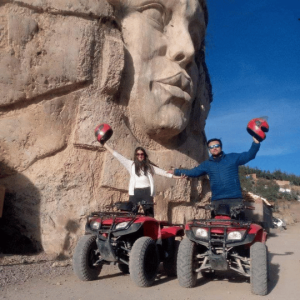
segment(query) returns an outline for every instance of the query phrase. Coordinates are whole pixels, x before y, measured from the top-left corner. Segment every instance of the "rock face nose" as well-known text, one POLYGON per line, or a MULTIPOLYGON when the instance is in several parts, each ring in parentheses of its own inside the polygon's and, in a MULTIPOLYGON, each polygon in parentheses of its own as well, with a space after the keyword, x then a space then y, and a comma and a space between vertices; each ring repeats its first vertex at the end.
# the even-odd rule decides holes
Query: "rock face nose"
MULTIPOLYGON (((29 246, 22 252, 44 250, 49 253, 69 255, 83 231, 86 214, 113 202, 128 200, 128 175, 121 165, 101 148, 94 137, 94 127, 100 123, 109 123, 114 130, 114 134, 110 141, 112 147, 132 160, 135 147, 141 146, 147 149, 150 159, 161 168, 180 167, 192 168, 206 158, 204 126, 211 102, 211 88, 202 51, 188 53, 191 64, 181 62, 188 56, 180 49, 172 61, 166 49, 173 47, 172 40, 162 36, 163 28, 172 32, 163 16, 170 11, 162 11, 159 5, 131 7, 137 10, 128 16, 123 6, 113 7, 114 2, 88 0, 84 2, 77 0, 21 0, 7 2, 0 6, 0 185, 5 188, 3 215, 0 219, 0 234, 10 246, 5 251, 10 252, 22 243, 29 246), (189 94, 194 95, 190 107, 176 107, 176 101, 163 101, 166 93, 157 89, 154 94, 149 87, 154 78, 170 78, 177 74, 192 81, 188 83, 174 84, 174 88, 189 88, 189 94)), ((179 223, 202 214, 194 206, 195 202, 209 199, 209 185, 207 180, 179 181, 161 177, 155 179, 156 192, 155 217, 179 223)), ((177 28, 187 33, 183 37, 190 44, 203 46, 204 40, 206 7, 204 1, 186 0, 188 7, 194 7, 194 14, 172 4, 173 19, 176 24, 186 24, 185 19, 198 20, 195 24, 203 24, 201 30, 202 40, 193 40, 184 28, 177 28)), ((169 92, 168 97, 176 97, 176 93, 169 92)), ((131 5, 131 1, 126 1, 127 7, 131 5)))

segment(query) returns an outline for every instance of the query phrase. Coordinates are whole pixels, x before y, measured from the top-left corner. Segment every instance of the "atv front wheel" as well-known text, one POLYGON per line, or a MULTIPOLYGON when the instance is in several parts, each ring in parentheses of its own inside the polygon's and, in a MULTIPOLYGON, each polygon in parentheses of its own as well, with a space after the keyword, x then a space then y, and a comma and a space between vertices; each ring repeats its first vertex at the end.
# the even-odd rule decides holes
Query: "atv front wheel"
POLYGON ((85 281, 89 281, 97 279, 102 269, 102 265, 94 266, 94 264, 99 258, 98 250, 96 242, 96 236, 92 235, 85 235, 80 238, 75 249, 73 257, 73 268, 74 272, 80 280, 85 281))
POLYGON ((251 290, 253 294, 259 295, 263 296, 267 294, 268 290, 268 268, 267 249, 266 245, 260 242, 255 242, 250 248, 251 271, 250 279, 251 285, 251 290))
POLYGON ((141 287, 147 287, 152 285, 156 277, 158 270, 159 262, 159 258, 157 248, 155 241, 148 237, 141 237, 135 242, 130 253, 129 266, 129 270, 131 279, 135 282, 135 284, 141 287))
POLYGON ((196 244, 187 238, 184 238, 181 242, 179 246, 177 262, 177 277, 178 275, 179 284, 183 287, 190 288, 196 286, 197 276, 198 275, 195 271, 197 267, 196 248, 196 244))

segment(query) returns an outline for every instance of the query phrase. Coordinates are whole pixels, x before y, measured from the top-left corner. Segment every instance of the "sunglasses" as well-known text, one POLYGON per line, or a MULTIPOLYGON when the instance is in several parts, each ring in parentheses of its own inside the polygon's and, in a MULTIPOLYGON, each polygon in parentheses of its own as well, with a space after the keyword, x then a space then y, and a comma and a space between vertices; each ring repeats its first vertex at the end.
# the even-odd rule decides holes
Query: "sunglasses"
POLYGON ((216 144, 208 147, 210 149, 219 148, 220 146, 220 144, 216 144))
POLYGON ((145 154, 143 153, 136 153, 136 156, 145 156, 145 154))

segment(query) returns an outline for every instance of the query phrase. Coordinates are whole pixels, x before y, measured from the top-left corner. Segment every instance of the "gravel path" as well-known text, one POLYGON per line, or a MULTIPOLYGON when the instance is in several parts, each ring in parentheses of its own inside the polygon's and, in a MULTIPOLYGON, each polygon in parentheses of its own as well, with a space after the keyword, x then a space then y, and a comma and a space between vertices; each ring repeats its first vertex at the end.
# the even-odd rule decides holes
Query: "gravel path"
POLYGON ((10 285, 20 285, 26 282, 31 279, 39 277, 52 278, 63 275, 68 275, 72 274, 71 260, 70 259, 62 261, 55 261, 54 257, 48 256, 43 253, 42 254, 29 256, 4 256, 0 257, 0 288, 2 290, 6 287, 10 285))
MULTIPOLYGON (((0 256, 0 299, 25 300, 23 299, 38 300, 44 299, 51 300, 81 300, 97 298, 104 300, 114 299, 131 300, 151 300, 156 299, 165 300, 190 300, 213 299, 231 300, 238 299, 257 300, 259 296, 251 295, 249 280, 235 273, 218 273, 214 280, 209 280, 199 277, 195 288, 187 289, 180 287, 176 278, 170 278, 160 275, 153 286, 148 288, 140 288, 134 285, 129 275, 123 275, 116 266, 104 266, 98 280, 90 282, 82 282, 73 274, 71 260, 55 261, 55 257, 48 256, 43 253, 35 256, 0 256)), ((269 251, 270 271, 269 293, 263 299, 272 300, 280 300, 285 299, 298 300, 300 293, 299 277, 300 263, 300 223, 288 226, 287 230, 280 231, 279 229, 273 230, 267 242, 269 251)), ((293 212, 300 221, 300 205, 296 205, 293 212)))
MULTIPOLYGON (((176 278, 168 278, 161 275, 152 287, 142 288, 135 286, 128 275, 123 275, 116 266, 104 266, 99 279, 91 282, 81 282, 73 273, 69 261, 60 262, 44 261, 40 261, 33 263, 2 266, 1 276, 4 275, 4 285, 0 290, 0 299, 22 300, 26 299, 35 300, 47 299, 54 300, 62 299, 67 300, 81 300, 99 298, 106 300, 112 299, 133 300, 151 300, 155 299, 166 300, 187 300, 216 299, 229 300, 238 299, 256 300, 260 297, 251 294, 249 280, 234 273, 218 273, 214 280, 209 280, 199 277, 195 288, 187 289, 180 287, 176 278)), ((269 250, 270 268, 269 294, 263 299, 274 300, 288 299, 293 300, 298 300, 300 292, 299 278, 300 260, 300 223, 290 226, 284 231, 275 230, 267 242, 269 250)))

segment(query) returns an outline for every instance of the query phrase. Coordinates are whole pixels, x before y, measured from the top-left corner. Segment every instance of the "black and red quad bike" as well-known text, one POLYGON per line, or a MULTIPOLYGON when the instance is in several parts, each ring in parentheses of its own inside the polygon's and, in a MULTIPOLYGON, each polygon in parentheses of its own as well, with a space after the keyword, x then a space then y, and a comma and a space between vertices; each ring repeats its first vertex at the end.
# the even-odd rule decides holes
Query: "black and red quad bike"
POLYGON ((267 232, 259 225, 249 221, 234 219, 247 209, 255 209, 252 207, 246 207, 244 204, 233 207, 223 204, 216 207, 213 205, 206 205, 204 209, 210 209, 214 218, 206 220, 204 219, 197 219, 187 222, 185 228, 186 238, 183 239, 179 246, 177 264, 177 274, 180 285, 187 288, 195 287, 198 273, 207 278, 213 278, 216 271, 221 270, 223 271, 232 270, 250 279, 252 293, 259 295, 266 295, 268 290, 268 254, 266 244, 267 232))
POLYGON ((117 264, 121 272, 129 274, 134 283, 141 287, 147 287, 153 284, 157 274, 160 262, 163 262, 164 270, 168 276, 176 276, 177 266, 177 254, 180 241, 184 233, 183 225, 175 225, 162 221, 158 221, 154 218, 146 215, 149 208, 154 205, 144 202, 134 205, 130 202, 119 202, 114 205, 118 211, 114 211, 96 212, 90 214, 87 219, 85 235, 80 238, 75 249, 73 257, 73 268, 75 273, 81 280, 86 281, 97 279, 104 264, 117 264), (146 214, 138 212, 140 205, 146 214), (180 240, 176 239, 178 236, 180 240))

